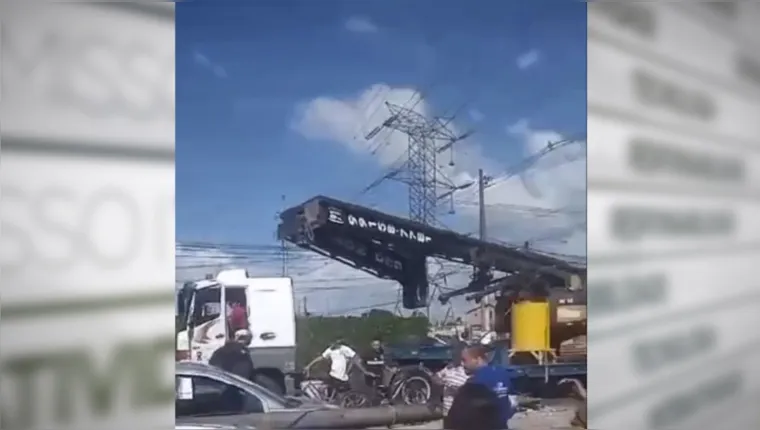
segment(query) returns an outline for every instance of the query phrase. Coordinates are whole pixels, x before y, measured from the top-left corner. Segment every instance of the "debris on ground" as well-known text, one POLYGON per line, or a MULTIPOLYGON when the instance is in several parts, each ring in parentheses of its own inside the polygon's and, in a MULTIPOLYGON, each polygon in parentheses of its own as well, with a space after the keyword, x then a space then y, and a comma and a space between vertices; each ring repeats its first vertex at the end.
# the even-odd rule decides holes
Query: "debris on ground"
POLYGON ((570 396, 574 403, 575 415, 571 421, 571 425, 576 428, 580 428, 584 429, 587 428, 587 392, 581 381, 574 379, 564 379, 558 384, 568 384, 572 385, 573 389, 570 396))
POLYGON ((541 406, 535 409, 526 409, 522 411, 518 411, 512 418, 509 423, 509 428, 514 429, 527 430, 550 429, 568 429, 576 411, 572 406, 556 405, 558 406, 541 406))

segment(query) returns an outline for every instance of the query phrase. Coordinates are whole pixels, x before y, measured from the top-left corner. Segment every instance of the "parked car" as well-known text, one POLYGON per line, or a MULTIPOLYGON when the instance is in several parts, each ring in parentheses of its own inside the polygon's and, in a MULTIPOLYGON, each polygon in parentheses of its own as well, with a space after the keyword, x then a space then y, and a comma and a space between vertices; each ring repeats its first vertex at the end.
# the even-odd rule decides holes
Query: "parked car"
POLYGON ((283 396, 253 382, 208 365, 194 362, 179 362, 175 368, 176 401, 175 406, 177 425, 211 424, 239 426, 265 426, 270 429, 285 428, 295 429, 362 428, 427 421, 437 418, 437 410, 427 406, 389 406, 357 409, 343 409, 320 401, 302 397, 283 396))

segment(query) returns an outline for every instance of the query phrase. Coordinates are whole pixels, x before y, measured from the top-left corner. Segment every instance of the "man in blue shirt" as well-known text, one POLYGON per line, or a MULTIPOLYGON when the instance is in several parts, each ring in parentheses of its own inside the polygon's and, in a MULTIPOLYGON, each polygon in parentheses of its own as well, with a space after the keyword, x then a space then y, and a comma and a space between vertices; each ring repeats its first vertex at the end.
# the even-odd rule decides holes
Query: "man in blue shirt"
POLYGON ((503 429, 507 429, 507 423, 514 413, 514 409, 510 396, 513 392, 510 370, 502 366, 490 364, 488 357, 489 349, 480 345, 468 347, 463 353, 463 365, 468 372, 472 375, 468 382, 483 385, 490 389, 495 395, 497 399, 501 417, 503 421, 503 429))

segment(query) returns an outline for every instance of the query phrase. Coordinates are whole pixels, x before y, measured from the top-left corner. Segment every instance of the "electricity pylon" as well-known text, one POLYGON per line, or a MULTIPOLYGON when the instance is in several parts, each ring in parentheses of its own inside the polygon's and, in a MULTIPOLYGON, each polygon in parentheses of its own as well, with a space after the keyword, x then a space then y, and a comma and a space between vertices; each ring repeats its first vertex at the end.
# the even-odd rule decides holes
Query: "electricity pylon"
MULTIPOLYGON (((428 118, 414 110, 386 102, 385 104, 392 115, 364 137, 368 140, 373 138, 384 128, 396 130, 406 135, 408 139, 408 158, 403 164, 386 175, 383 179, 393 179, 407 184, 409 191, 409 215, 411 220, 426 224, 434 224, 436 219, 436 211, 441 200, 450 199, 453 206, 453 192, 468 187, 474 183, 456 185, 439 170, 437 162, 438 155, 446 150, 451 151, 454 144, 468 137, 470 133, 457 135, 448 126, 454 118, 428 118)), ((453 154, 448 165, 453 166, 453 154)))

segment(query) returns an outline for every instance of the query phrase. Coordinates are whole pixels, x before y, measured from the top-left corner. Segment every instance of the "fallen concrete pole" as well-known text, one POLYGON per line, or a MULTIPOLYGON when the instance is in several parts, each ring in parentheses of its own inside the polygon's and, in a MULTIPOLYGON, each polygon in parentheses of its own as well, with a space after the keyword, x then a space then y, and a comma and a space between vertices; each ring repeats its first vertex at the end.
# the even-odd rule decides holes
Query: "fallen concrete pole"
POLYGON ((267 413, 230 416, 215 416, 194 418, 185 423, 246 426, 253 426, 258 429, 308 429, 312 430, 335 429, 358 429, 372 427, 386 427, 396 425, 406 425, 430 421, 441 418, 441 414, 438 408, 422 405, 397 405, 350 409, 323 409, 308 411, 274 411, 267 413))
POLYGON ((581 382, 576 379, 565 379, 559 382, 562 384, 566 383, 574 385, 571 393, 571 397, 575 402, 576 413, 570 424, 576 428, 587 429, 587 393, 581 382))
POLYGON ((356 428, 382 426, 403 425, 429 421, 439 419, 441 415, 439 409, 424 405, 391 405, 366 408, 330 410, 321 410, 308 412, 298 423, 299 428, 321 429, 334 428, 356 428))

